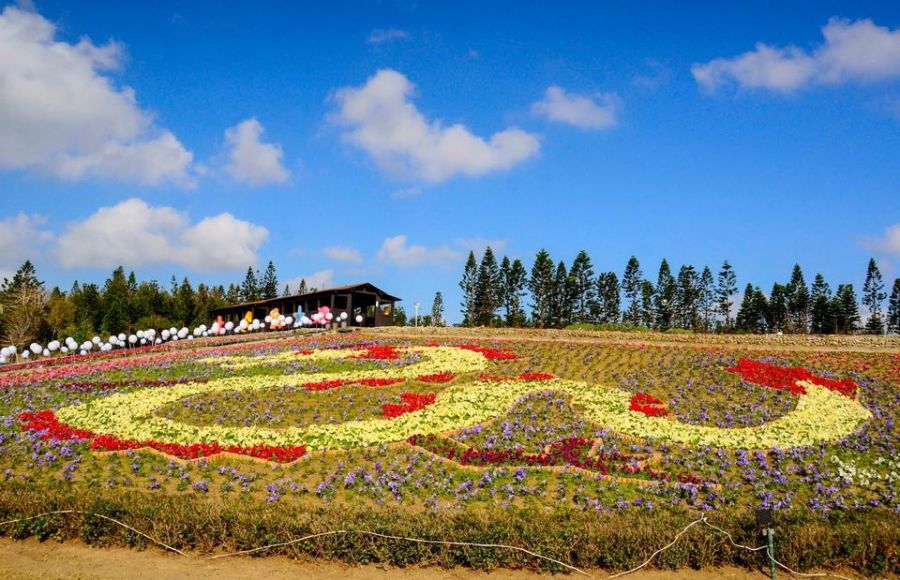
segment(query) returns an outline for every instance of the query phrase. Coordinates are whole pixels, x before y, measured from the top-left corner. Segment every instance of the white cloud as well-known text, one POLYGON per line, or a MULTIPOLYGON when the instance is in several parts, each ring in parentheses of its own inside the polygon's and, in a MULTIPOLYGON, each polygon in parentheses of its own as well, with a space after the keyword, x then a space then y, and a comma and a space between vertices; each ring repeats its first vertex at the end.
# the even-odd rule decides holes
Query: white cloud
POLYGON ((225 168, 227 172, 236 180, 254 186, 269 184, 278 184, 286 182, 290 175, 287 169, 283 166, 282 161, 284 154, 280 145, 263 143, 259 140, 265 128, 254 118, 250 118, 233 127, 226 129, 225 134, 226 143, 229 149, 229 161, 225 168))
POLYGON ((885 231, 883 237, 876 239, 865 240, 863 244, 868 250, 889 254, 895 256, 900 257, 900 223, 889 226, 885 231))
POLYGON ((98 176, 151 185, 169 182, 189 187, 195 184, 191 172, 192 155, 173 134, 154 126, 152 115, 138 106, 134 91, 127 87, 117 88, 107 73, 121 67, 124 51, 122 45, 113 41, 98 46, 85 37, 75 44, 55 40, 56 26, 36 13, 7 6, 0 15, 0 169, 34 170, 69 180, 98 176))
POLYGON ((258 250, 268 236, 268 229, 224 213, 206 218, 192 225, 187 214, 166 206, 155 207, 133 197, 114 206, 101 208, 83 221, 68 225, 57 241, 57 255, 62 266, 107 268, 119 265, 134 267, 150 264, 177 263, 198 271, 235 270, 244 268, 256 262, 258 250))
POLYGON ((546 89, 543 100, 533 103, 531 107, 532 114, 554 121, 566 123, 584 129, 607 129, 616 125, 618 111, 621 105, 621 101, 615 93, 598 94, 594 97, 568 93, 560 86, 551 86, 546 89))
POLYGON ((326 269, 306 276, 302 276, 290 279, 286 283, 289 287, 291 293, 296 293, 300 284, 301 280, 305 280, 307 289, 315 288, 320 290, 335 287, 334 269, 326 269))
POLYGON ((444 246, 433 248, 428 248, 422 245, 408 245, 406 235, 398 235, 385 239, 376 256, 378 260, 384 261, 401 268, 408 268, 420 266, 428 266, 445 264, 449 262, 455 262, 461 260, 461 253, 444 246))
POLYGON ((36 261, 43 252, 44 246, 53 238, 53 234, 45 228, 47 220, 44 216, 20 212, 16 216, 0 219, 0 280, 12 273, 19 265, 26 260, 36 261))
POLYGON ((477 176, 496 171, 507 170, 536 154, 539 148, 539 142, 536 136, 516 128, 509 128, 493 134, 488 141, 473 134, 462 124, 446 126, 439 120, 429 121, 410 101, 416 87, 403 75, 396 71, 386 69, 379 71, 360 87, 345 87, 335 92, 335 99, 340 106, 334 120, 347 127, 343 139, 365 150, 380 168, 398 177, 438 183, 456 175, 477 176))
POLYGON ((711 91, 732 81, 743 87, 769 89, 782 92, 790 92, 809 84, 841 84, 853 81, 875 81, 900 77, 900 29, 894 30, 879 26, 868 19, 854 21, 833 18, 821 29, 826 42, 809 53, 795 46, 780 48, 758 43, 754 50, 732 58, 720 58, 704 64, 694 64, 692 74, 699 84, 711 91))
POLYGON ((343 262, 358 264, 363 262, 363 256, 356 250, 347 246, 330 246, 323 249, 323 254, 327 257, 333 260, 343 262))
POLYGON ((400 29, 390 28, 388 29, 373 29, 369 36, 368 35, 366 43, 375 45, 387 43, 399 40, 405 40, 410 36, 406 31, 400 29))

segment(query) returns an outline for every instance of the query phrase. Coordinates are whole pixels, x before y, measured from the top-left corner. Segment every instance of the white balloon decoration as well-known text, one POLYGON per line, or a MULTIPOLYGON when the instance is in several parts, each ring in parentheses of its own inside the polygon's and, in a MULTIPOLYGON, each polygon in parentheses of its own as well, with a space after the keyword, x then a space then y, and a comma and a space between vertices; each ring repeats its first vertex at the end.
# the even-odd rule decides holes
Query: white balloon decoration
POLYGON ((61 353, 66 354, 69 352, 69 348, 66 346, 64 346, 60 348, 61 352, 61 353))
POLYGON ((40 354, 43 350, 41 346, 37 343, 32 343, 29 348, 33 354, 40 354))
POLYGON ((347 320, 349 316, 347 312, 342 312, 340 315, 340 319, 343 320, 347 320))
POLYGON ((355 321, 358 323, 362 323, 363 321, 363 317, 362 315, 358 315, 355 317, 355 321))
POLYGON ((48 345, 48 349, 52 352, 59 350, 60 346, 60 342, 56 340, 49 342, 48 345))
POLYGON ((94 345, 98 345, 101 344, 102 341, 101 340, 98 336, 94 336, 91 340, 91 341, 94 345))
POLYGON ((30 352, 27 350, 26 350, 21 353, 22 358, 27 359, 30 357, 30 352))

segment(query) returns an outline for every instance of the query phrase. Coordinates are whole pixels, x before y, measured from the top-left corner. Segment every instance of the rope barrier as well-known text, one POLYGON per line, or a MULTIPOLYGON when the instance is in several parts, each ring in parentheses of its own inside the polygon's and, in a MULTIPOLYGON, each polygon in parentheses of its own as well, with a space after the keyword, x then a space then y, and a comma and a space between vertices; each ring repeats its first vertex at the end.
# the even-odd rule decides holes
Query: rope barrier
MULTIPOLYGON (((342 529, 311 534, 284 542, 270 544, 224 554, 209 556, 207 560, 213 560, 251 554, 271 549, 289 546, 320 537, 349 534, 364 535, 386 539, 424 544, 502 549, 517 551, 538 559, 556 564, 576 573, 592 578, 596 577, 581 569, 553 558, 545 556, 521 547, 504 544, 482 543, 446 540, 433 540, 385 534, 368 530, 346 530, 342 529)), ((770 561, 794 576, 805 578, 824 577, 832 577, 844 580, 852 580, 851 578, 830 572, 814 573, 797 572, 774 558, 767 545, 752 547, 735 542, 731 534, 708 521, 704 515, 688 524, 676 534, 672 541, 655 551, 641 564, 631 569, 608 576, 606 580, 612 580, 637 572, 652 562, 655 557, 674 546, 687 531, 700 523, 724 535, 733 547, 753 552, 765 550, 770 561)), ((58 510, 0 522, 1 527, 46 516, 79 514, 101 518, 136 533, 164 549, 178 554, 183 557, 190 557, 185 553, 121 521, 98 513, 79 510, 58 510)))

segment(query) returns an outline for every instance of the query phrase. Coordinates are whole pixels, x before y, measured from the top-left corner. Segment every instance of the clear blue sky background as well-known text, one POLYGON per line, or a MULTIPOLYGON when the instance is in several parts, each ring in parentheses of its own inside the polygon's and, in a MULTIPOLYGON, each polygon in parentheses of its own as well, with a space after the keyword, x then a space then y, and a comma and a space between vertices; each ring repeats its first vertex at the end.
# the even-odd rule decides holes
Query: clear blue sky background
MULTIPOLYGON (((64 266, 54 241, 71 224, 132 197, 185 212, 193 222, 224 212, 266 228, 269 234, 257 250, 259 266, 273 259, 282 280, 330 270, 335 284, 367 280, 403 297, 407 310, 418 299, 427 309, 436 290, 443 290, 451 319, 458 319, 458 281, 471 240, 500 240, 503 252, 529 263, 541 246, 568 263, 581 248, 589 251, 598 270, 622 271, 630 254, 639 257, 646 277, 654 280, 660 259, 717 268, 726 257, 735 267, 741 287, 749 280, 767 289, 774 280, 786 280, 795 261, 802 265, 809 281, 818 270, 831 282, 861 283, 869 256, 877 257, 889 283, 899 272, 900 256, 884 237, 887 229, 900 222, 900 75, 804 85, 789 92, 728 83, 711 92, 691 75, 691 65, 741 56, 761 42, 776 47, 794 46, 811 54, 824 43, 822 29, 832 17, 869 20, 891 32, 900 29, 900 4, 893 2, 753 2, 740 7, 724 3, 622 2, 354 2, 286 3, 65 2, 37 0, 36 13, 56 26, 56 41, 74 43, 86 36, 99 46, 114 38, 123 44, 126 56, 118 70, 100 72, 116 87, 132 87, 139 108, 153 113, 155 126, 170 130, 208 171, 192 189, 166 183, 148 186, 122 178, 63 179, 39 168, 9 167, 0 173, 0 221, 23 214, 44 216, 45 241, 34 244, 34 259, 44 280, 67 288, 75 278, 103 282, 112 267, 64 266), (476 176, 456 175, 438 183, 387 173, 366 151, 341 137, 347 129, 333 120, 340 104, 333 94, 340 87, 360 87, 381 68, 400 72, 417 88, 410 102, 429 120, 462 125, 483 139, 514 125, 540 139, 540 151, 511 167, 476 176), (288 182, 254 187, 234 181, 221 168, 227 157, 223 131, 252 116, 265 128, 261 140, 281 145, 288 182), (600 102, 599 93, 617 94, 616 125, 592 131, 535 115, 530 108, 553 84, 600 102), (386 238, 404 234, 408 244, 447 250, 410 265, 376 257, 386 238), (362 254, 362 263, 339 262, 322 254, 324 247, 348 246, 362 254), (393 40, 370 42, 374 30, 403 31, 393 40)), ((125 264, 141 277, 168 281, 172 274, 210 283, 241 281, 245 267, 202 272, 178 262, 125 264)), ((8 273, 20 256, 8 251, 0 266, 8 273)))

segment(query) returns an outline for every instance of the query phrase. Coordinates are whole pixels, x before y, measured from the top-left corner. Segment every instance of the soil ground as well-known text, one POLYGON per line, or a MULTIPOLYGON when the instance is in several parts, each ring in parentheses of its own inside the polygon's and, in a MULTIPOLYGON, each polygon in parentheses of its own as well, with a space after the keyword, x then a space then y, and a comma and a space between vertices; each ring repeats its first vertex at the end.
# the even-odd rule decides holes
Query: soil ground
MULTIPOLYGON (((97 548, 74 542, 59 543, 54 541, 40 542, 34 539, 18 541, 0 537, 0 578, 11 580, 109 580, 115 579, 156 580, 172 578, 230 580, 250 578, 263 578, 270 580, 309 578, 328 580, 396 579, 447 580, 532 580, 544 576, 535 572, 502 569, 488 572, 467 569, 415 568, 400 568, 377 566, 352 566, 328 561, 294 560, 283 557, 249 558, 241 557, 213 560, 197 555, 183 557, 154 550, 139 551, 123 548, 97 548)), ((697 570, 688 569, 639 571, 626 577, 635 580, 760 580, 768 578, 768 571, 727 567, 697 570)), ((601 570, 590 570, 594 578, 605 578, 611 573, 601 570)), ((841 571, 843 577, 858 578, 854 572, 841 571)), ((574 579, 582 576, 571 574, 557 577, 574 579)))

